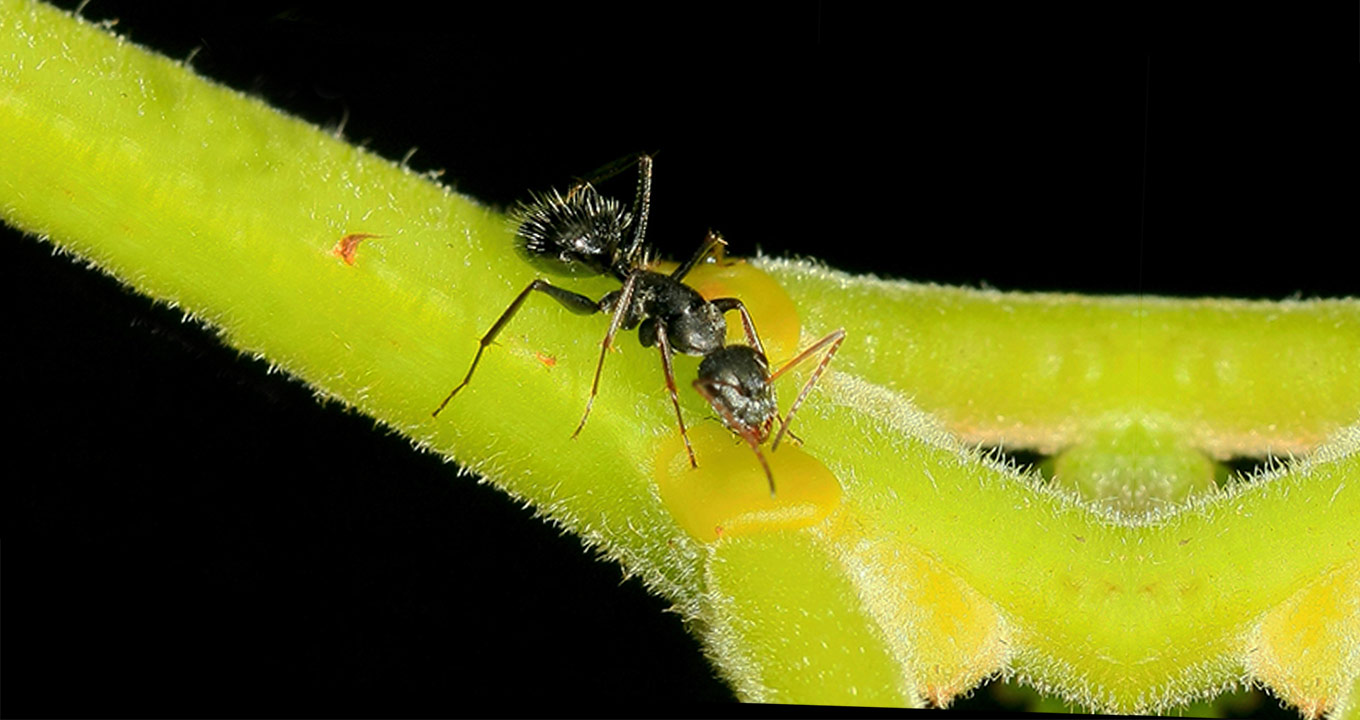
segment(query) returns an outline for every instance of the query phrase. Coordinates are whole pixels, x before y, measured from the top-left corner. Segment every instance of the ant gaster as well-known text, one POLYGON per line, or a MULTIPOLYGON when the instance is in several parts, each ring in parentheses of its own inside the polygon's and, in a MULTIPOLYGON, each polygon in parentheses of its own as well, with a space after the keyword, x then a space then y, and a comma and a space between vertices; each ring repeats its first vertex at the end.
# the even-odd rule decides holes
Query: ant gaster
MULTIPOLYGON (((467 387, 484 352, 533 292, 544 293, 572 312, 583 315, 611 313, 611 321, 601 349, 585 411, 572 437, 582 432, 597 394, 604 360, 618 330, 637 329, 643 346, 657 346, 671 399, 692 468, 698 466, 681 414, 671 359, 674 352, 704 357, 695 387, 723 417, 725 424, 751 443, 764 468, 773 495, 773 477, 757 444, 765 439, 777 414, 770 382, 792 364, 770 377, 763 349, 747 309, 738 298, 705 299, 682 279, 725 242, 711 230, 695 254, 668 275, 647 270, 651 260, 644 240, 650 206, 652 157, 644 155, 638 157, 638 185, 632 209, 625 211, 615 200, 601 196, 588 181, 577 184, 564 196, 554 190, 533 198, 518 210, 519 223, 516 235, 520 250, 531 263, 575 275, 612 275, 622 283, 621 289, 606 294, 598 301, 537 278, 521 291, 483 337, 466 375, 431 415, 437 416, 462 389, 467 387), (749 346, 725 346, 727 312, 738 310, 749 346)), ((830 341, 830 335, 794 360, 794 364, 830 341)), ((834 346, 812 379, 816 379, 834 352, 834 346)), ((776 444, 787 428, 787 419, 776 439, 776 444)), ((807 394, 811 381, 797 401, 807 394)))

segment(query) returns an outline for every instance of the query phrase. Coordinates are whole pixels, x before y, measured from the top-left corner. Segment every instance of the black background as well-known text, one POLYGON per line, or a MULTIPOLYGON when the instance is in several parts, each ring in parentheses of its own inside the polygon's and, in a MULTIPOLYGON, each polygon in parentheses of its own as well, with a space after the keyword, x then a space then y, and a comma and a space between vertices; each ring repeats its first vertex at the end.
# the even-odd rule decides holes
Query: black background
MULTIPOLYGON (((1222 18, 951 9, 864 12, 793 2, 767 14, 696 4, 671 9, 551 7, 415 8, 399 1, 347 9, 327 3, 183 3, 94 1, 83 13, 170 57, 192 57, 197 71, 328 128, 395 160, 417 145, 411 166, 437 170, 464 192, 500 206, 638 151, 657 152, 651 237, 670 256, 684 255, 710 226, 723 232, 736 253, 816 256, 841 269, 908 279, 1015 289, 1279 298, 1360 292, 1353 268, 1330 255, 1355 246, 1355 73, 1283 49, 1280 35, 1248 35, 1222 18)), ((504 497, 337 406, 320 406, 303 387, 221 346, 212 334, 8 228, 0 281, 8 316, 3 366, 11 414, 5 506, 7 715, 449 715, 498 708, 515 715, 541 703, 555 715, 605 702, 662 712, 678 704, 732 699, 664 603, 504 497)), ((628 197, 630 176, 613 191, 628 197)))

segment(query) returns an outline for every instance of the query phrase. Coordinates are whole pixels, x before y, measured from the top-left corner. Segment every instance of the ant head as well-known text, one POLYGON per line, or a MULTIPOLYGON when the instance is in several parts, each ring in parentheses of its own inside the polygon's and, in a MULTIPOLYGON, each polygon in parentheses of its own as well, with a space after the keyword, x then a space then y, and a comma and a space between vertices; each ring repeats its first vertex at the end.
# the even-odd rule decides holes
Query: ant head
POLYGON ((754 434, 756 442, 763 442, 777 414, 775 394, 769 378, 768 362, 763 354, 746 345, 728 345, 706 355, 700 364, 695 385, 710 402, 728 428, 739 434, 749 432, 754 434))
POLYGON ((612 273, 621 262, 620 249, 633 223, 633 215, 616 201, 601 195, 589 184, 582 184, 563 196, 556 189, 544 194, 532 194, 529 202, 521 204, 513 216, 517 224, 518 247, 527 261, 545 271, 560 275, 600 275, 612 273))

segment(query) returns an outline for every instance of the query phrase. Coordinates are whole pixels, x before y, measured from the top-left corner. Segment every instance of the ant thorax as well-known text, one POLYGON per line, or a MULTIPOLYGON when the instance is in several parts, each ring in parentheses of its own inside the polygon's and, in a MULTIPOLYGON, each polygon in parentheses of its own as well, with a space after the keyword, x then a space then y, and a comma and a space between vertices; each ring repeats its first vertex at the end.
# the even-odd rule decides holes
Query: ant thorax
POLYGON ((764 355, 746 345, 729 345, 705 355, 698 369, 698 382, 702 383, 711 391, 711 401, 726 426, 733 431, 743 435, 751 433, 758 445, 767 438, 774 420, 777 416, 777 406, 774 389, 769 376, 768 362, 764 355))
MULTIPOLYGON (((664 326, 669 347, 672 352, 701 357, 724 346, 727 326, 723 313, 697 291, 667 275, 648 271, 641 271, 635 274, 631 303, 625 312, 621 327, 628 329, 638 328, 640 342, 645 348, 658 345, 657 328, 664 326)), ((604 312, 614 312, 623 291, 614 291, 601 302, 604 312)))

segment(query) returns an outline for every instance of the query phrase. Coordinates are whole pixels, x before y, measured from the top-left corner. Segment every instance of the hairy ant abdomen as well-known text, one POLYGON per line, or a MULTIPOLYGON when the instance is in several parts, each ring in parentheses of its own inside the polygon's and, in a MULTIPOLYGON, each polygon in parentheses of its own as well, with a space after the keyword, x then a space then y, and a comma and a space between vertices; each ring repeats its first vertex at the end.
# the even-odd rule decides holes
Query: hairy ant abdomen
POLYGON ((584 185, 564 196, 554 189, 544 194, 531 194, 531 201, 520 205, 514 215, 518 222, 516 236, 518 249, 522 257, 533 266, 552 274, 573 276, 615 274, 620 262, 619 253, 633 220, 632 215, 615 200, 601 195, 590 185, 584 185))
POLYGON ((601 195, 588 181, 580 182, 564 195, 555 189, 543 194, 531 194, 531 200, 520 205, 513 214, 517 221, 516 236, 520 253, 529 263, 554 274, 577 275, 598 275, 611 274, 621 281, 649 262, 643 244, 649 214, 652 158, 642 155, 637 158, 638 172, 637 192, 631 210, 626 210, 614 199, 601 195))

